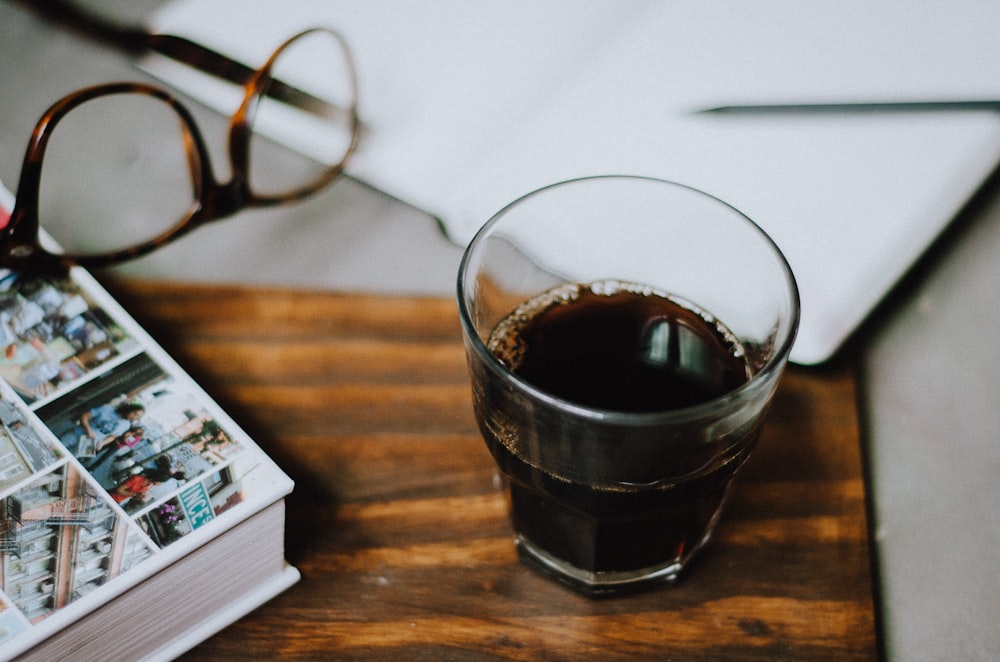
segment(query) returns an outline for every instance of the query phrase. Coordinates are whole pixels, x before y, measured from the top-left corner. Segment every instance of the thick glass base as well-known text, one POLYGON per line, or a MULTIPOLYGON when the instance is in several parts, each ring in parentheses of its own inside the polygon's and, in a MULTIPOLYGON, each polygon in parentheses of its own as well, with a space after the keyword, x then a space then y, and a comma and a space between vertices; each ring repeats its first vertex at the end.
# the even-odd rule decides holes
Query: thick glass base
POLYGON ((588 596, 599 597, 641 590, 659 584, 673 584, 689 560, 708 540, 711 535, 707 535, 681 558, 670 559, 661 564, 645 568, 623 571, 590 571, 575 566, 561 559, 556 558, 520 534, 516 534, 515 541, 519 556, 526 564, 539 570, 555 579, 588 596))

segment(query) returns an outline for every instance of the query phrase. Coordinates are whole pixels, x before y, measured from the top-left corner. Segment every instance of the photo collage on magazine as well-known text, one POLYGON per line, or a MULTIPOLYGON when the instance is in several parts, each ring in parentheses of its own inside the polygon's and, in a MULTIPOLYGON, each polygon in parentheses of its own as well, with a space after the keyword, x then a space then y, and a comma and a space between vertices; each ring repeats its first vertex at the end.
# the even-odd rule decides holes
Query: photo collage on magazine
POLYGON ((221 422, 209 398, 166 358, 128 316, 108 314, 107 294, 84 273, 62 277, 27 277, 0 269, 0 644, 162 551, 245 499, 259 457, 221 422))

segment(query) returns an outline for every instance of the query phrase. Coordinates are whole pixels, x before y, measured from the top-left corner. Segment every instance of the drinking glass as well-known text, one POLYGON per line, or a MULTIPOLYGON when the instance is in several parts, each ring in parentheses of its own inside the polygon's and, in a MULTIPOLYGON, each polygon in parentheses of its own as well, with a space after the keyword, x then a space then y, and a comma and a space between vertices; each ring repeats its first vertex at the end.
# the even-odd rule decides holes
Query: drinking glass
POLYGON ((643 177, 603 176, 566 181, 532 192, 502 209, 484 225, 466 249, 458 274, 458 302, 477 422, 504 481, 517 550, 524 561, 587 594, 598 595, 676 579, 692 557, 711 537, 735 475, 750 454, 793 343, 799 319, 798 291, 790 267, 773 241, 748 217, 715 197, 681 184, 643 177), (526 321, 542 319, 544 311, 584 304, 583 291, 596 301, 615 293, 672 302, 688 312, 688 323, 653 314, 643 327, 644 361, 667 365, 676 373, 708 371, 709 359, 690 331, 703 322, 744 372, 742 381, 702 401, 658 404, 656 388, 637 389, 595 376, 617 357, 614 334, 604 334, 604 312, 557 343, 563 349, 581 337, 585 348, 574 365, 540 369, 572 372, 565 381, 578 390, 557 391, 519 373, 518 352, 547 352, 554 347, 527 340, 526 321), (596 396, 597 404, 576 393, 596 396))

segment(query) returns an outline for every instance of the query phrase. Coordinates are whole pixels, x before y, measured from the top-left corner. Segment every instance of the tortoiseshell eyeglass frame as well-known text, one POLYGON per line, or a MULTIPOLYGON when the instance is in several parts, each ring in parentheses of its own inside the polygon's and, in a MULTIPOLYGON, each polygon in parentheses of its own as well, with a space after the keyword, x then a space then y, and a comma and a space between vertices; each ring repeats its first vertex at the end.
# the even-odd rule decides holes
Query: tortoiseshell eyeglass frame
POLYGON ((61 271, 74 264, 91 269, 111 266, 149 253, 205 223, 227 217, 247 208, 278 205, 298 201, 327 186, 341 176, 359 141, 361 125, 358 113, 356 71, 350 51, 344 39, 333 29, 316 27, 296 34, 279 46, 263 65, 244 79, 244 98, 229 122, 229 156, 232 178, 223 184, 215 179, 204 140, 191 113, 170 93, 153 85, 135 82, 112 83, 85 88, 62 98, 49 108, 35 126, 25 154, 14 207, 6 225, 0 229, 0 267, 22 272, 61 271), (51 252, 40 242, 38 209, 42 166, 46 148, 55 126, 75 108, 94 99, 119 94, 135 94, 149 96, 169 106, 179 119, 194 192, 193 203, 185 215, 159 235, 124 249, 92 254, 51 252), (333 115, 346 124, 350 137, 341 159, 326 167, 318 177, 303 186, 280 195, 264 195, 254 191, 250 183, 250 139, 256 109, 264 96, 279 98, 315 113, 333 115), (338 43, 346 63, 350 100, 346 107, 335 107, 272 78, 272 67, 279 56, 297 41, 318 33, 326 33, 338 43))

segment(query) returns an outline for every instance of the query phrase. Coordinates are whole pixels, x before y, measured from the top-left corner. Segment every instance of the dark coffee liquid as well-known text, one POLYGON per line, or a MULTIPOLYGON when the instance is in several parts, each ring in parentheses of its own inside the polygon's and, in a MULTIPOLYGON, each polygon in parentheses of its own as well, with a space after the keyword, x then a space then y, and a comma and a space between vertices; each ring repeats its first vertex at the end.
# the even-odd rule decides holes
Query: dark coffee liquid
POLYGON ((734 390, 748 379, 748 372, 741 348, 729 330, 708 315, 667 296, 656 294, 637 286, 608 282, 585 286, 564 286, 531 300, 498 325, 489 342, 490 349, 520 377, 543 390, 574 403, 602 409, 637 412, 651 412, 675 409, 702 403, 734 390))
POLYGON ((511 519, 514 529, 529 543, 550 556, 592 573, 619 573, 667 566, 685 560, 705 542, 724 501, 733 474, 742 465, 753 445, 753 433, 734 448, 734 452, 708 472, 679 482, 653 487, 598 487, 560 479, 529 464, 516 456, 503 444, 489 443, 491 451, 509 485, 511 519))
MULTIPOLYGON (((565 285, 525 303, 500 323, 487 342, 492 352, 526 382, 563 399, 601 409, 628 412, 659 412, 703 403, 737 388, 748 379, 749 372, 742 348, 731 332, 711 316, 679 300, 632 285, 610 282, 587 286, 565 285)), ((684 463, 695 468, 672 476, 681 476, 645 485, 598 485, 554 475, 520 455, 503 435, 503 425, 491 420, 490 395, 477 408, 481 429, 495 459, 510 484, 511 515, 515 530, 535 549, 590 573, 624 573, 669 565, 684 559, 705 541, 724 499, 731 477, 747 457, 757 435, 757 427, 679 452, 684 457, 657 458, 667 472, 684 463), (691 455, 703 452, 707 455, 693 462, 691 455)), ((539 423, 527 433, 543 444, 555 433, 539 423)), ((650 463, 651 458, 623 458, 622 462, 650 463)))

